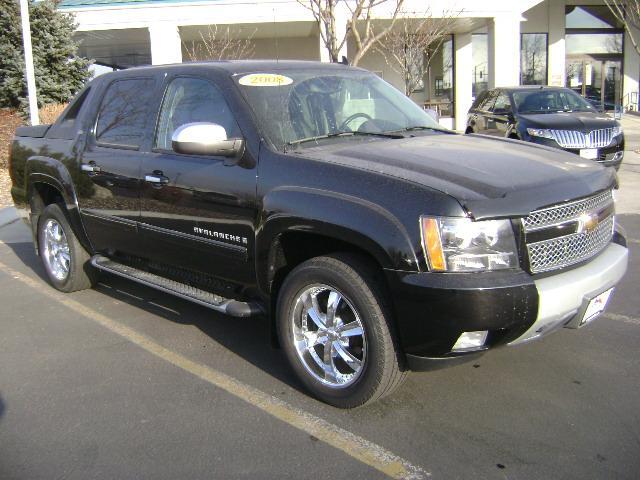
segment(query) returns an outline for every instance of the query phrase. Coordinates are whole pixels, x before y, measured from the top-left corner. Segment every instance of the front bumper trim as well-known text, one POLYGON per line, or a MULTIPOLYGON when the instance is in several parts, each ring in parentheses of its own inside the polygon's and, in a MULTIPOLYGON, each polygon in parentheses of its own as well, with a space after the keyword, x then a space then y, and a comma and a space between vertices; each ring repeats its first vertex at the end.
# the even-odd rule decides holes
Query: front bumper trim
POLYGON ((604 251, 585 265, 560 274, 540 279, 534 280, 535 286, 538 291, 539 299, 538 315, 535 321, 526 332, 507 344, 511 346, 531 341, 566 325, 571 327, 575 324, 574 319, 582 312, 587 301, 592 298, 616 285, 626 272, 628 261, 628 249, 615 243, 611 243, 604 251))

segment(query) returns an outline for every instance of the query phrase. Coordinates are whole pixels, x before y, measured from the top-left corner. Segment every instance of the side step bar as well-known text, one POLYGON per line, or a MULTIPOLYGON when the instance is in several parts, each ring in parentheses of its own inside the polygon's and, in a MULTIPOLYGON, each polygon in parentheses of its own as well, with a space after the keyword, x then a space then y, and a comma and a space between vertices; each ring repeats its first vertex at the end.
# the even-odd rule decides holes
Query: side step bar
POLYGON ((134 281, 193 302, 230 316, 239 317, 247 317, 263 313, 261 308, 257 304, 228 299, 212 293, 138 269, 116 262, 102 255, 95 255, 90 259, 91 264, 96 268, 134 281))

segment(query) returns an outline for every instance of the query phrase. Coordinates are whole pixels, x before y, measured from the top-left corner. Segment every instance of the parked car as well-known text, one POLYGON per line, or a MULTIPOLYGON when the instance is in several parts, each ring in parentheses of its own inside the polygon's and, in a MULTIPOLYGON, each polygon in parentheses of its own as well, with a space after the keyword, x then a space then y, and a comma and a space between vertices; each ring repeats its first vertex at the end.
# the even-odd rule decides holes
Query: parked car
POLYGON ((269 322, 295 374, 314 396, 337 407, 348 408, 371 402, 395 390, 410 369, 423 370, 469 360, 493 347, 522 344, 562 327, 579 328, 600 314, 627 267, 627 244, 614 219, 615 172, 556 149, 490 137, 470 137, 443 130, 425 111, 376 75, 357 68, 312 62, 239 61, 136 68, 105 74, 91 81, 53 125, 18 128, 13 142, 11 160, 12 196, 32 229, 36 248, 52 285, 65 293, 93 286, 98 271, 118 275, 235 317, 262 316, 269 322))
POLYGON ((587 159, 594 160, 603 165, 618 169, 623 159, 624 151, 624 134, 619 122, 605 114, 600 112, 589 102, 568 88, 542 86, 523 86, 519 87, 502 88, 486 91, 477 98, 468 113, 466 134, 476 133, 522 140, 565 150, 587 159))

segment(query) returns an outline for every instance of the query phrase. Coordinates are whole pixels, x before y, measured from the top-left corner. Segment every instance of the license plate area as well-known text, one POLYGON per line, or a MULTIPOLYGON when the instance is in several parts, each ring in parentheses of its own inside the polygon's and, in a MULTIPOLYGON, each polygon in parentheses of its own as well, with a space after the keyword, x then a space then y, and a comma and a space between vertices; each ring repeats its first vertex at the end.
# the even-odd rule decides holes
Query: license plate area
POLYGON ((594 160, 598 158, 598 149, 590 148, 588 149, 580 149, 579 156, 586 159, 594 160))
POLYGON ((613 292, 614 288, 612 288, 603 292, 589 300, 586 308, 578 326, 581 327, 585 325, 593 320, 601 314, 605 309, 613 292))

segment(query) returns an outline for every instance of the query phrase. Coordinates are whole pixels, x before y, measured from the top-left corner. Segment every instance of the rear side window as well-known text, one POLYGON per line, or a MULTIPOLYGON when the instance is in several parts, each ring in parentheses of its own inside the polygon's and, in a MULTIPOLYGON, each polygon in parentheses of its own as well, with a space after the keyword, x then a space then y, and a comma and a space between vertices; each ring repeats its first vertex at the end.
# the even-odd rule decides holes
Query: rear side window
POLYGON ((503 92, 501 92, 497 98, 494 107, 493 106, 493 111, 509 111, 511 110, 511 106, 509 98, 507 94, 503 92))
POLYGON ((114 81, 108 88, 100 106, 96 127, 96 139, 99 143, 112 145, 139 148, 143 141, 147 126, 149 106, 153 98, 154 79, 127 79, 114 81))
POLYGON ((77 118, 81 109, 90 93, 91 88, 88 87, 74 100, 67 112, 62 120, 62 123, 69 122, 74 122, 77 118))
POLYGON ((240 130, 223 96, 215 86, 206 80, 195 78, 177 78, 170 83, 162 105, 155 144, 155 148, 165 150, 172 150, 171 138, 174 131, 181 126, 188 123, 203 122, 214 123, 223 127, 226 131, 228 138, 240 137, 240 130))
POLYGON ((481 103, 478 109, 482 111, 491 111, 496 98, 497 92, 498 91, 493 91, 488 93, 486 97, 481 103))

